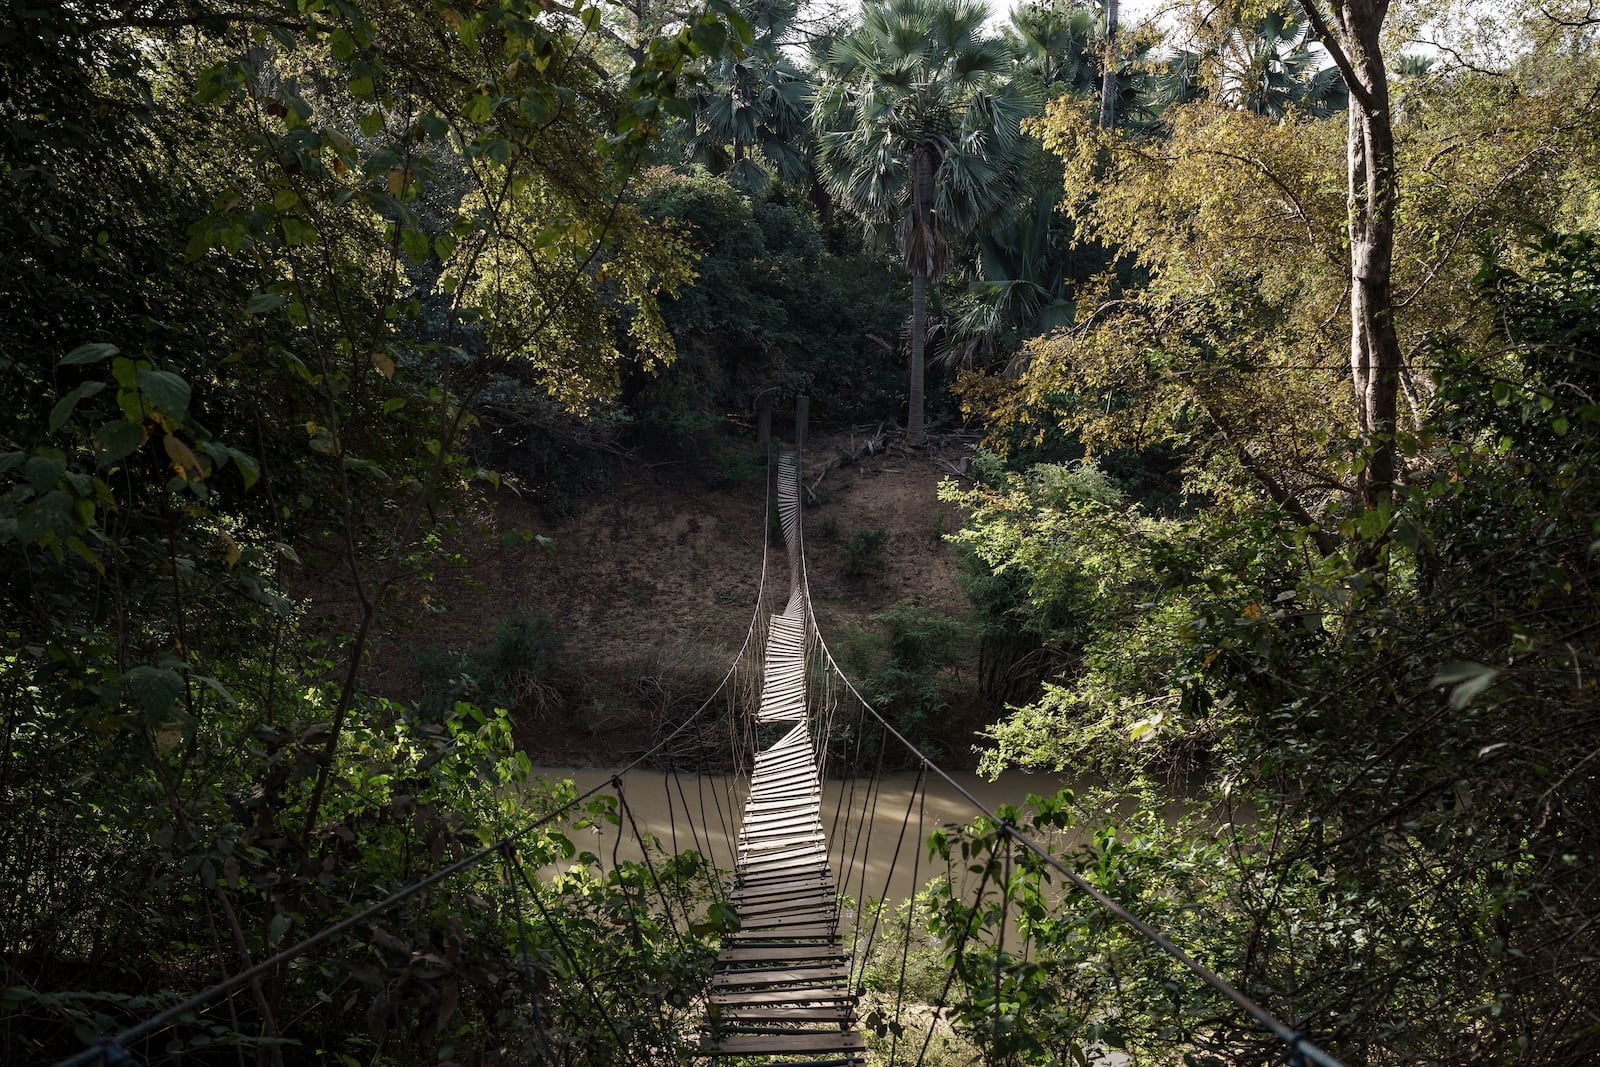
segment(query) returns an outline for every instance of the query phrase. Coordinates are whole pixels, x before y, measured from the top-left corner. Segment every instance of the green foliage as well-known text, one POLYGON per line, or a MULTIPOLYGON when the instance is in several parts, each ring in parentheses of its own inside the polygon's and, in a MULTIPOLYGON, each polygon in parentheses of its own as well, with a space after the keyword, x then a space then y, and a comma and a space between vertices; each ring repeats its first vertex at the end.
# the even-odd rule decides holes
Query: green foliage
MULTIPOLYGON (((995 728, 988 761, 1091 772, 1124 785, 1084 798, 1075 810, 1101 837, 1073 862, 1284 1017, 1295 1017, 1348 1062, 1585 1062, 1596 1040, 1575 1014, 1593 980, 1592 908, 1580 888, 1600 853, 1591 818, 1593 740, 1600 716, 1590 685, 1598 501, 1593 309, 1600 263, 1589 237, 1550 237, 1482 272, 1483 319, 1499 324, 1487 338, 1464 331, 1436 347, 1438 390, 1428 429, 1401 441, 1409 477, 1391 513, 1344 513, 1334 552, 1318 554, 1298 518, 1269 507, 1156 521, 1056 469, 989 476, 963 499, 974 519, 960 535, 997 576, 1020 573, 1034 622, 1061 612, 1049 644, 1064 655, 1061 678, 995 728), (1174 819, 1170 806, 1191 799, 1211 815, 1174 819), (1105 816, 1110 805, 1138 798, 1137 815, 1105 816)), ((1148 1055, 1232 1058, 1269 1047, 1243 1019, 1217 1024, 1217 1009, 1161 961, 1135 957, 1133 943, 1069 903, 1049 911, 1062 956, 1040 950, 1034 961, 1085 997, 1102 971, 1110 985, 1048 1030, 1038 1019, 1025 1036, 1104 1041, 1148 1055)), ((1038 974, 1012 962, 1002 969, 1023 986, 1005 995, 1042 1009, 1056 994, 1029 991, 1038 974)), ((976 1041, 989 1008, 975 988, 967 1017, 976 1041)), ((1023 1043, 1003 1048, 1027 1063, 1048 1053, 1023 1043)))
MULTIPOLYGON (((505 717, 453 703, 423 717, 365 696, 361 682, 381 609, 443 498, 474 480, 497 483, 461 451, 478 396, 508 378, 577 410, 609 400, 625 365, 671 358, 656 299, 687 274, 682 250, 627 208, 621 194, 662 113, 680 108, 685 65, 743 23, 706 9, 614 77, 586 63, 593 4, 558 25, 516 0, 461 11, 447 6, 199 4, 158 12, 110 1, 12 11, 0 28, 0 100, 8 131, 0 158, 0 383, 11 406, 0 436, 0 582, 9 608, 0 621, 0 807, 27 815, 0 823, 1 1059, 33 1061, 73 1050, 80 1024, 99 1030, 201 987, 497 835, 544 800, 526 786, 505 717), (315 624, 299 596, 316 590, 315 624)), ((507 976, 507 923, 492 873, 386 920, 385 936, 302 962, 166 1045, 129 1050, 148 1063, 231 1041, 281 1061, 283 1040, 308 1056, 436 1062, 500 1046, 527 1050, 530 996, 507 976)), ((504 629, 490 658, 507 693, 545 661, 553 641, 531 620, 504 629)), ((622 958, 638 943, 609 925, 591 931, 591 958, 622 958)), ((619 883, 591 893, 601 903, 638 893, 619 883)))
POLYGON ((655 381, 642 384, 633 404, 641 423, 680 439, 717 422, 727 411, 753 413, 758 395, 776 389, 779 400, 802 392, 811 397, 813 417, 841 420, 880 410, 896 376, 891 356, 875 338, 894 337, 899 328, 898 281, 889 270, 861 256, 837 256, 825 247, 818 225, 808 210, 779 198, 746 199, 721 180, 699 173, 686 176, 656 172, 639 210, 676 231, 697 254, 695 279, 663 303, 663 316, 677 344, 680 360, 655 381))
POLYGON ((870 617, 877 629, 848 629, 841 648, 843 664, 868 701, 914 744, 930 755, 946 752, 960 742, 955 702, 965 696, 960 671, 970 662, 968 629, 961 620, 928 611, 912 604, 901 603, 870 617))
POLYGON ((845 542, 846 561, 844 567, 844 573, 849 579, 860 579, 882 573, 886 566, 884 554, 890 536, 886 527, 880 525, 876 528, 855 530, 845 542))
POLYGON ((483 647, 464 651, 424 650, 417 655, 417 668, 425 684, 418 708, 425 714, 438 716, 462 701, 518 712, 524 720, 544 718, 560 700, 561 653, 567 637, 547 613, 532 613, 521 607, 497 624, 492 639, 483 647))

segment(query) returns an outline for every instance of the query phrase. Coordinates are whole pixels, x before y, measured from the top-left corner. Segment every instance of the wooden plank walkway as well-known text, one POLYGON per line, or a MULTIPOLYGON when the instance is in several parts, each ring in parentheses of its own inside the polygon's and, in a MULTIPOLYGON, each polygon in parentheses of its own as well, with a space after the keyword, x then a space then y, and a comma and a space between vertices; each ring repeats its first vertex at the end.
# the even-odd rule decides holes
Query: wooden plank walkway
POLYGON ((855 1002, 850 987, 851 959, 840 939, 838 901, 820 814, 821 788, 807 708, 807 624, 800 582, 798 468, 793 453, 778 458, 778 509, 790 560, 791 592, 786 608, 770 618, 758 722, 791 726, 775 743, 755 755, 751 784, 738 840, 737 881, 732 900, 741 922, 741 930, 727 937, 718 958, 699 1053, 711 1057, 755 1057, 788 1067, 853 1067, 865 1064, 866 1044, 856 1025, 855 1002))

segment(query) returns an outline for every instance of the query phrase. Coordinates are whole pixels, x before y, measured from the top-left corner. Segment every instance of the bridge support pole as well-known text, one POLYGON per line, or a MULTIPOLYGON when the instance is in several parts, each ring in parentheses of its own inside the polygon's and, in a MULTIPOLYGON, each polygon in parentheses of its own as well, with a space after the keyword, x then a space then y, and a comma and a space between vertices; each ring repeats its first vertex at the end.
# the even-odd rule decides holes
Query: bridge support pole
POLYGON ((796 399, 794 439, 795 447, 797 452, 803 451, 805 446, 809 403, 809 397, 800 394, 796 399))

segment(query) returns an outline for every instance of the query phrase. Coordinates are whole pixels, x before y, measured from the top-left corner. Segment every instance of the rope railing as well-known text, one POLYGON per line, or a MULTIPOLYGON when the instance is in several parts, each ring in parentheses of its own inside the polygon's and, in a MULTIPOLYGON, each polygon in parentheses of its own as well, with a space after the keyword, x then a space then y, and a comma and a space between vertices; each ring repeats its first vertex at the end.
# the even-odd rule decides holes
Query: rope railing
MULTIPOLYGON (((857 722, 850 768, 838 768, 854 777, 867 759, 875 766, 859 798, 852 792, 848 809, 860 815, 860 826, 838 825, 847 804, 841 793, 834 832, 828 835, 836 847, 841 888, 847 885, 852 868, 860 872, 855 955, 869 953, 888 904, 888 882, 867 925, 865 864, 872 851, 869 813, 875 817, 881 797, 880 783, 888 739, 892 738, 910 755, 918 773, 893 849, 897 861, 916 806, 916 839, 925 839, 928 782, 936 777, 997 828, 990 853, 1003 849, 1003 872, 996 872, 994 855, 985 863, 973 906, 956 933, 957 967, 947 979, 934 1012, 943 1011, 985 889, 997 879, 1009 886, 1013 851, 1019 847, 1056 872, 1081 893, 1283 1042, 1291 1064, 1343 1067, 1341 1063, 1131 911, 996 812, 925 754, 871 704, 837 663, 818 626, 810 594, 799 509, 795 513, 780 516, 794 575, 784 613, 800 615, 804 627, 806 705, 818 727, 812 740, 819 775, 829 766, 831 732, 842 725, 844 701, 853 702, 882 732, 872 747, 857 722)), ((732 665, 709 696, 685 719, 610 777, 488 844, 388 894, 384 898, 215 983, 188 998, 57 1063, 56 1067, 132 1063, 126 1048, 180 1022, 210 1004, 461 873, 492 863, 503 865, 514 902, 518 959, 524 976, 531 974, 521 889, 547 922, 553 922, 515 852, 520 842, 611 788, 619 795, 618 845, 625 830, 631 829, 644 850, 644 866, 676 934, 673 904, 665 895, 639 825, 623 791, 623 777, 666 752, 722 698, 726 702, 736 775, 749 772, 743 760, 752 747, 756 715, 738 715, 737 708, 754 709, 760 702, 762 665, 766 657, 768 601, 784 594, 770 585, 772 478, 768 476, 761 567, 754 616, 732 665)), ((711 818, 702 789, 697 820, 691 816, 688 831, 697 850, 711 837, 711 818)), ((1005 915, 995 940, 994 1011, 999 1012, 1001 964, 1005 954, 1005 915)), ((670 803, 675 788, 687 814, 693 808, 670 761, 665 784, 670 803)), ((897 1018, 905 1011, 904 980, 910 936, 900 947, 902 982, 893 1006, 897 1018)), ((713 790, 714 813, 727 836, 734 803, 726 810, 713 790)), ((920 848, 913 847, 913 880, 921 873, 920 848)), ((674 852, 678 833, 675 811, 668 810, 674 852)), ((917 1059, 920 1064, 934 1033, 931 1027, 917 1059)), ((680 898, 677 909, 690 922, 686 901, 680 898)), ((895 1028, 890 1059, 902 1038, 895 1028)), ((914 904, 907 911, 908 926, 916 912, 914 904)))
MULTIPOLYGON (((764 621, 771 540, 764 521, 762 564, 752 617, 743 642, 726 673, 705 700, 676 727, 603 781, 486 845, 411 882, 379 900, 293 944, 222 979, 158 1013, 112 1034, 104 1035, 82 1051, 55 1062, 54 1067, 82 1067, 133 1063, 127 1047, 153 1036, 212 1003, 459 874, 492 862, 506 865, 509 879, 514 871, 531 893, 533 888, 514 856, 515 846, 540 829, 573 812, 609 788, 618 790, 623 777, 665 752, 723 696, 731 709, 759 691, 759 658, 764 642, 764 621), (757 677, 753 690, 749 684, 751 673, 757 677)), ((624 800, 622 809, 644 848, 643 838, 624 800)), ((525 932, 519 916, 517 935, 526 964, 525 932)), ((648 867, 650 855, 645 847, 645 861, 648 867)), ((520 896, 514 896, 520 914, 520 896)), ((729 715, 735 723, 741 716, 729 715)))
MULTIPOLYGON (((1285 1044, 1289 1062, 1297 1067, 1312 1064, 1321 1067, 1345 1067, 1342 1062, 1313 1043, 1305 1032, 1285 1023, 1231 983, 1198 960, 1155 927, 1144 921, 989 807, 902 734, 860 692, 834 658, 818 626, 810 594, 803 540, 803 523, 796 522, 795 539, 802 545, 798 555, 804 618, 808 627, 807 642, 816 648, 821 669, 820 691, 815 694, 816 713, 829 725, 837 716, 838 686, 911 756, 923 775, 931 773, 960 795, 976 812, 994 823, 999 840, 1020 846, 1057 872, 1087 897, 1230 1002, 1285 1044)), ((826 736, 826 727, 818 732, 826 736)))

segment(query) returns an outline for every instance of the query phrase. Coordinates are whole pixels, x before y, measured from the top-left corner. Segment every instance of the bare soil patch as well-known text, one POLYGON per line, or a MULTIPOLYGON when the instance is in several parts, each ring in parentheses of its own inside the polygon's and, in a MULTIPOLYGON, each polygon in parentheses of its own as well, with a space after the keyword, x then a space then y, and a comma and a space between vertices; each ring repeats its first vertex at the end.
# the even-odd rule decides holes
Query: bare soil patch
MULTIPOLYGON (((520 743, 535 762, 577 766, 610 762, 646 748, 663 715, 709 696, 744 642, 753 617, 762 566, 766 491, 759 476, 731 483, 696 465, 643 461, 617 471, 604 491, 582 500, 572 518, 553 524, 508 488, 476 500, 455 514, 456 531, 439 546, 437 566, 403 582, 387 615, 390 624, 375 643, 367 684, 380 695, 411 703, 426 684, 418 666, 424 649, 466 649, 490 642, 498 624, 518 611, 549 616, 564 636, 559 669, 550 681, 559 698, 516 707, 520 743), (550 552, 533 543, 502 544, 502 535, 522 528, 552 540, 550 552)), ((865 434, 814 435, 804 456, 805 530, 809 582, 825 637, 902 600, 941 614, 965 615, 969 607, 958 583, 956 552, 942 536, 959 528, 962 515, 937 499, 937 484, 965 466, 968 450, 961 444, 917 450, 894 447, 853 458, 865 434), (851 575, 852 538, 865 531, 882 545, 875 555, 882 566, 851 575)), ((776 583, 788 581, 780 545, 768 561, 776 583)))

